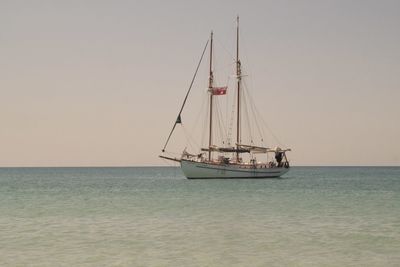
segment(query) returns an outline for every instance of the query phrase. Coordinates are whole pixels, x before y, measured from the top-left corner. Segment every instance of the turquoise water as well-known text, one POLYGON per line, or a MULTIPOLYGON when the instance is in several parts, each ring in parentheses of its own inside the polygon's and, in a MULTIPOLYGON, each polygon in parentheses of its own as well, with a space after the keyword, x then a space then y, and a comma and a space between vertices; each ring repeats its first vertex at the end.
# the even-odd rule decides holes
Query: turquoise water
POLYGON ((171 167, 147 168, 0 168, 0 266, 400 266, 400 168, 380 167, 295 167, 282 179, 228 180, 186 180, 178 168, 171 167))

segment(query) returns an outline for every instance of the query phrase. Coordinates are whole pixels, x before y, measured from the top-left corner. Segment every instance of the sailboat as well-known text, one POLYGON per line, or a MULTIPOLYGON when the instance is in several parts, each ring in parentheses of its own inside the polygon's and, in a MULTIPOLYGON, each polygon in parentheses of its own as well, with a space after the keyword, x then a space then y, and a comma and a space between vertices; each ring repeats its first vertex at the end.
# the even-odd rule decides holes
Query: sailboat
POLYGON ((159 157, 165 159, 174 161, 179 163, 184 174, 189 179, 213 179, 238 178, 242 179, 249 178, 266 178, 279 177, 288 172, 290 167, 286 153, 292 149, 276 147, 272 148, 255 144, 253 140, 249 143, 242 143, 242 131, 245 130, 244 119, 242 115, 243 94, 242 81, 243 76, 241 62, 239 56, 239 17, 236 18, 236 39, 235 78, 234 102, 235 110, 234 120, 235 120, 236 139, 234 143, 232 141, 224 142, 221 146, 214 144, 213 135, 215 129, 213 114, 214 102, 216 97, 224 97, 227 93, 227 86, 214 86, 213 57, 213 32, 211 32, 210 38, 206 43, 189 88, 187 92, 180 110, 170 133, 159 157), (191 154, 185 148, 180 157, 173 157, 166 155, 166 148, 171 137, 177 125, 182 123, 181 114, 186 103, 194 81, 208 45, 210 52, 208 86, 207 91, 209 100, 208 105, 208 146, 201 148, 199 153, 191 154), (265 154, 267 160, 259 161, 254 155, 265 154))

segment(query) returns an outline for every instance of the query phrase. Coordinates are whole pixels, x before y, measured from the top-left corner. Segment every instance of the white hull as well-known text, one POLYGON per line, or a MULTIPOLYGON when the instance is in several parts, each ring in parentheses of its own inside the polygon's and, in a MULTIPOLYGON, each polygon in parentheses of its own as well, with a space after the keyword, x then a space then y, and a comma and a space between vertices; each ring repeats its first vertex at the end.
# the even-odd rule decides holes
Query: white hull
POLYGON ((279 177, 289 171, 289 168, 280 168, 276 167, 272 168, 245 168, 239 165, 224 165, 207 163, 191 161, 187 160, 181 160, 181 168, 185 176, 189 179, 213 179, 244 178, 268 178, 279 177))

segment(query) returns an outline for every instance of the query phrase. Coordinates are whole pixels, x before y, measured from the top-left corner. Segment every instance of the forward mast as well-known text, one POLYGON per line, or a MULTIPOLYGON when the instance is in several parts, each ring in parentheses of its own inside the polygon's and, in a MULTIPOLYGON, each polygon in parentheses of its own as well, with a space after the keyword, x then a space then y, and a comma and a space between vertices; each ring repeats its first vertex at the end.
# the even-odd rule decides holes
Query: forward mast
POLYGON ((210 105, 209 116, 210 114, 209 123, 209 146, 208 144, 209 149, 208 158, 210 162, 212 158, 211 146, 212 148, 212 128, 213 122, 212 124, 213 116, 213 72, 212 67, 213 47, 213 32, 211 32, 210 41, 210 56, 209 75, 209 85, 210 101, 210 105))

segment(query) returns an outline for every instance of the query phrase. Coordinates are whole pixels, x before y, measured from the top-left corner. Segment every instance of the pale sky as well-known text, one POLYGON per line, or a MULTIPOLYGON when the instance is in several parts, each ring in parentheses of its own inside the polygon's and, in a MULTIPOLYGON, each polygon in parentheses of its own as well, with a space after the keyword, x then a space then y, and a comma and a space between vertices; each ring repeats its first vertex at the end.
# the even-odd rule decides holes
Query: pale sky
MULTIPOLYGON (((400 165, 400 1, 325 1, 321 0, 265 1, 10 1, 0 0, 0 167, 15 166, 139 166, 166 165, 158 156, 176 116, 209 33, 213 30, 219 42, 229 48, 233 47, 229 42, 234 40, 234 23, 236 15, 240 14, 244 61, 251 71, 251 78, 259 109, 270 127, 283 143, 294 150, 289 155, 293 165, 400 165)), ((201 91, 204 83, 199 81, 196 89, 201 91)))

